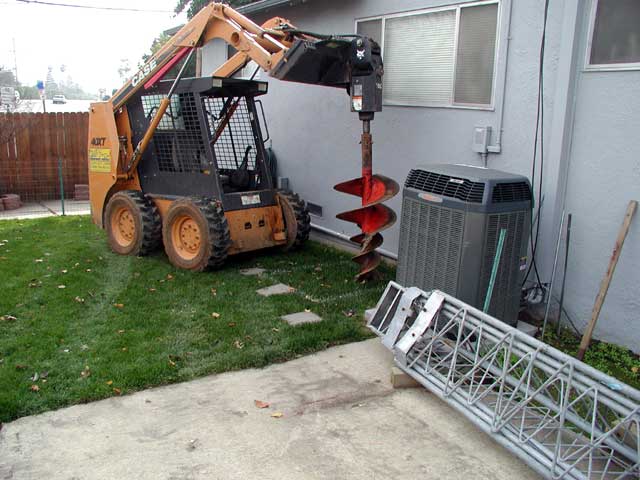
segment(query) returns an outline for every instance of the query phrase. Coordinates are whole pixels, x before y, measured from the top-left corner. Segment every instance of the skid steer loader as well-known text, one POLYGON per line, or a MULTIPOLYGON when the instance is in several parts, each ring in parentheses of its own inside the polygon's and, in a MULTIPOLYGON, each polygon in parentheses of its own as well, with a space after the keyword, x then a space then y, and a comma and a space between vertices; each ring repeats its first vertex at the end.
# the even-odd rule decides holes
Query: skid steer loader
POLYGON ((361 207, 339 217, 359 224, 363 232, 353 238, 363 249, 355 259, 361 266, 359 276, 368 276, 380 261, 375 249, 383 240, 378 232, 394 222, 394 212, 379 203, 398 192, 395 181, 371 173, 371 139, 368 126, 375 112, 381 110, 382 68, 379 46, 367 38, 324 36, 298 30, 287 21, 277 17, 259 26, 224 4, 212 3, 199 12, 108 101, 91 104, 89 132, 89 177, 93 222, 106 229, 110 246, 115 252, 126 255, 146 255, 163 244, 169 260, 177 267, 197 271, 221 266, 229 255, 272 247, 288 250, 300 246, 309 237, 310 217, 304 201, 294 193, 276 190, 267 163, 264 143, 268 136, 260 96, 267 93, 268 83, 232 77, 252 59, 274 79, 345 88, 351 97, 351 108, 363 122, 363 177, 338 185, 336 189, 363 198, 361 207), (184 71, 196 48, 214 38, 222 38, 238 52, 209 77, 183 78, 184 71), (181 63, 182 67, 174 79, 162 80, 181 63))

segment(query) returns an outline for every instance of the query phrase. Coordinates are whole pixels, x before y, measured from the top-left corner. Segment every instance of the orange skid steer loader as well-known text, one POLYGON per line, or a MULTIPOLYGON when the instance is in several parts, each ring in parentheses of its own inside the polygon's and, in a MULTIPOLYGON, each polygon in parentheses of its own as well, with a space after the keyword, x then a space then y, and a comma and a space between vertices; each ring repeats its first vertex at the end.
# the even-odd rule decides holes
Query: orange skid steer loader
POLYGON ((197 271, 222 265, 228 255, 278 246, 286 250, 299 246, 309 237, 310 219, 306 204, 297 194, 276 190, 268 166, 263 130, 266 126, 260 96, 267 93, 268 83, 232 77, 252 59, 274 79, 343 88, 350 94, 352 111, 357 112, 363 122, 363 177, 338 185, 336 189, 362 198, 361 208, 340 215, 359 224, 363 232, 353 238, 363 249, 355 259, 361 265, 360 276, 367 277, 380 261, 376 248, 382 241, 379 231, 393 223, 395 214, 379 203, 398 192, 395 181, 371 173, 371 139, 368 126, 375 112, 381 110, 382 68, 378 44, 361 36, 325 36, 298 30, 284 19, 274 18, 259 26, 224 4, 213 3, 204 8, 135 74, 109 101, 93 103, 90 110, 89 141, 89 182, 93 222, 106 230, 111 248, 121 255, 146 255, 163 244, 169 260, 177 267, 197 271), (221 38, 238 52, 209 77, 183 78, 185 69, 196 48, 215 38, 221 38), (164 79, 171 70, 180 67, 176 78, 164 79))

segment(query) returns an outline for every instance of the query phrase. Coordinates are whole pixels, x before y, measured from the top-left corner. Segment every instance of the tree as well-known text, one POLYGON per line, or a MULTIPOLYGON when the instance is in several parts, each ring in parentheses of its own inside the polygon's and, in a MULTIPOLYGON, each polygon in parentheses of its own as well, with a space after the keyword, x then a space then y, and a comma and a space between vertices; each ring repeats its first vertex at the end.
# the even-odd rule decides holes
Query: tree
POLYGON ((31 86, 21 85, 16 88, 18 91, 22 100, 35 100, 40 99, 39 92, 36 86, 31 86))
POLYGON ((49 65, 46 78, 45 85, 45 94, 48 99, 52 99, 54 95, 59 94, 59 88, 53 76, 53 67, 49 65))
MULTIPOLYGON (((172 34, 168 34, 166 30, 153 40, 149 53, 143 55, 141 60, 137 68, 141 69, 147 61, 161 49, 168 40, 172 38, 172 34)), ((196 76, 196 68, 195 56, 193 56, 184 73, 182 78, 196 76)), ((163 79, 172 79, 177 77, 177 75, 185 60, 183 59, 164 75, 163 79)))
POLYGON ((142 61, 139 65, 139 69, 156 53, 157 53, 172 36, 165 31, 160 34, 159 36, 154 39, 152 43, 150 48, 150 52, 142 55, 142 61))
POLYGON ((13 87, 16 85, 14 73, 11 70, 7 69, 0 65, 0 86, 5 87, 13 87))
MULTIPOLYGON (((210 0, 179 0, 175 8, 175 12, 178 14, 186 10, 187 14, 190 19, 204 7, 210 3, 210 0)), ((226 3, 235 8, 241 6, 257 1, 259 0, 224 0, 223 3, 226 3)))
POLYGON ((128 58, 122 58, 120 61, 120 65, 117 71, 120 78, 123 83, 129 78, 129 76, 131 69, 130 62, 128 58))

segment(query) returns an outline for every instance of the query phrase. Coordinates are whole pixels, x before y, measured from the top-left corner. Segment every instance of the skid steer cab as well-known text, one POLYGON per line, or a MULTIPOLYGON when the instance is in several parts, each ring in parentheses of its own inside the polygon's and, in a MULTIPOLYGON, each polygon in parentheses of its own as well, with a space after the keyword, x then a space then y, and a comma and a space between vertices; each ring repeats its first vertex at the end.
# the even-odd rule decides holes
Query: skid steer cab
POLYGON ((300 246, 309 237, 310 219, 306 204, 295 193, 275 190, 264 144, 268 137, 262 104, 255 98, 267 93, 267 83, 242 79, 208 77, 159 82, 147 90, 141 89, 114 113, 112 102, 92 103, 89 130, 89 181, 93 221, 106 230, 109 244, 114 252, 126 255, 145 255, 163 245, 170 262, 179 268, 197 271, 221 266, 229 255, 272 247, 288 250, 300 246), (173 85, 169 106, 160 119, 151 141, 134 169, 127 162, 173 85))

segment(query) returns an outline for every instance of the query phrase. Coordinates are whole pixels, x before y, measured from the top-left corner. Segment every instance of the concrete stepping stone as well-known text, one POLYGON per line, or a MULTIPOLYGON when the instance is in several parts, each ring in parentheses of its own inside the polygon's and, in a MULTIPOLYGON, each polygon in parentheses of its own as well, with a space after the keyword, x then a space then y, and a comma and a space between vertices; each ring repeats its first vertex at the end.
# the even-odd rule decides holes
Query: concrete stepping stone
POLYGON ((530 336, 535 336, 538 330, 538 327, 530 324, 526 322, 519 320, 516 328, 530 336))
POLYGON ((317 323, 323 320, 322 318, 313 312, 308 312, 304 311, 300 312, 281 316, 281 319, 293 326, 302 324, 311 323, 317 323))
POLYGON ((270 286, 266 287, 256 290, 257 294, 267 297, 274 295, 285 294, 293 293, 295 289, 285 284, 280 283, 270 286))
POLYGON ((240 274, 246 276, 259 276, 263 274, 266 270, 262 268, 255 267, 253 268, 244 269, 240 270, 240 274))

